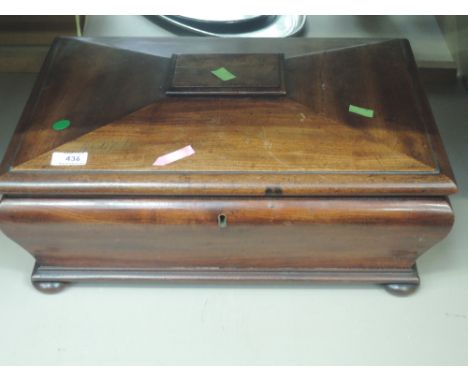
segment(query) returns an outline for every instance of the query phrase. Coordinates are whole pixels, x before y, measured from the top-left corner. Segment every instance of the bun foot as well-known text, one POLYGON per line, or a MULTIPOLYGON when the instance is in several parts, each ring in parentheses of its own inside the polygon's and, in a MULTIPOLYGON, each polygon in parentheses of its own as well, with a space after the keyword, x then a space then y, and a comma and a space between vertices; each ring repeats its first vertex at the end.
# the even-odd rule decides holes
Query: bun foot
POLYGON ((392 284, 385 284, 384 286, 387 291, 391 294, 398 296, 407 296, 412 294, 417 290, 419 286, 418 284, 413 284, 396 283, 392 284))
POLYGON ((66 284, 66 283, 55 281, 33 281, 32 283, 35 288, 39 291, 43 293, 49 294, 53 294, 57 293, 61 291, 65 288, 66 284))

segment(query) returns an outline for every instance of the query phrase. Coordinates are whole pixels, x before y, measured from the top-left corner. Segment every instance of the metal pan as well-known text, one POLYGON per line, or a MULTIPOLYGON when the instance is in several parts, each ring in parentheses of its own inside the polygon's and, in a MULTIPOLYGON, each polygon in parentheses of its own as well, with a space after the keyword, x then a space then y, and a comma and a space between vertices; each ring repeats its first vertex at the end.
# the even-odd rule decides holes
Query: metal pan
POLYGON ((304 26, 306 20, 306 16, 300 15, 291 16, 285 15, 267 16, 261 19, 255 24, 254 20, 250 20, 248 28, 233 24, 229 26, 225 25, 220 28, 219 24, 214 28, 213 23, 193 22, 184 21, 178 16, 157 16, 166 22, 183 30, 192 32, 199 35, 203 35, 219 37, 286 37, 294 35, 300 32, 304 26))

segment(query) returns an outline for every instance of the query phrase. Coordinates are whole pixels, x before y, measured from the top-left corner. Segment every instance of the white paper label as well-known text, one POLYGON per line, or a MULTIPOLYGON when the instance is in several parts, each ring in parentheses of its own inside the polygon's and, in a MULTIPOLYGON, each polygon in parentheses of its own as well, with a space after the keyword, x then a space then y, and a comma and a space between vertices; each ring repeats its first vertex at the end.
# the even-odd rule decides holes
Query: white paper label
POLYGON ((55 152, 52 154, 51 165, 54 166, 81 166, 86 165, 88 156, 88 152, 55 152))

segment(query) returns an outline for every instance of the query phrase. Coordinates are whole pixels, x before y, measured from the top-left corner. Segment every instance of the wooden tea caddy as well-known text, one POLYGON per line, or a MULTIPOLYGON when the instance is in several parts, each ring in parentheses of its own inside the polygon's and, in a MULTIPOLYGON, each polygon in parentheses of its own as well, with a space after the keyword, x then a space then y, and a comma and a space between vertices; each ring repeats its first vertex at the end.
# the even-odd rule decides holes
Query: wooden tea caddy
POLYGON ((420 284, 415 265, 417 257, 447 235, 455 219, 447 195, 457 192, 454 178, 418 75, 412 51, 407 40, 318 39, 104 38, 60 38, 52 45, 0 169, 0 230, 36 257, 32 283, 43 292, 56 292, 69 282, 102 281, 362 282, 382 284, 395 294, 409 294, 420 284), (52 153, 87 153, 86 165, 51 166, 52 153), (153 165, 156 158, 191 144, 195 154, 164 166, 153 165), (350 112, 350 104, 368 110, 373 116, 350 112), (68 120, 69 128, 53 129, 54 122, 68 120), (213 74, 218 68, 230 74, 229 80, 213 74))

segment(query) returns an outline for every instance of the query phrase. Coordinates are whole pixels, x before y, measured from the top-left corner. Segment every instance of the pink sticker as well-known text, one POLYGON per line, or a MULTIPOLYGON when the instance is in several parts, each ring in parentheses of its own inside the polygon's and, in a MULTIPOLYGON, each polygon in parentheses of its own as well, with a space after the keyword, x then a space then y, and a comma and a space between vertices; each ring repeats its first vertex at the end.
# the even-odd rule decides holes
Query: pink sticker
POLYGON ((164 155, 157 158, 155 162, 152 164, 155 166, 164 166, 171 163, 189 156, 193 155, 195 152, 191 145, 189 145, 183 148, 164 155))

